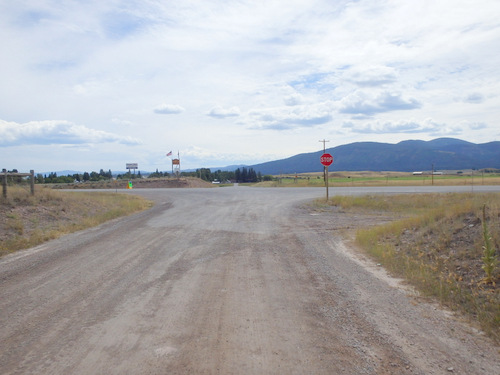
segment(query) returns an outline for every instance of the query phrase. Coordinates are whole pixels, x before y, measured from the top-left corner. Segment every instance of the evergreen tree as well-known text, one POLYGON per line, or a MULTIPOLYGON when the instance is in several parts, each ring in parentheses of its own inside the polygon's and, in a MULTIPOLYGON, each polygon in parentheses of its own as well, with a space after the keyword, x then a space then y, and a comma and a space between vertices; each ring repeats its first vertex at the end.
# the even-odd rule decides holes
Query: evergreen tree
POLYGON ((97 172, 93 171, 90 174, 90 181, 98 181, 100 180, 100 176, 97 172))
POLYGON ((241 182, 247 182, 248 178, 248 172, 246 168, 244 167, 242 168, 241 177, 241 182))
POLYGON ((257 182, 257 177, 256 173, 253 168, 251 168, 248 170, 247 181, 245 182, 257 182))

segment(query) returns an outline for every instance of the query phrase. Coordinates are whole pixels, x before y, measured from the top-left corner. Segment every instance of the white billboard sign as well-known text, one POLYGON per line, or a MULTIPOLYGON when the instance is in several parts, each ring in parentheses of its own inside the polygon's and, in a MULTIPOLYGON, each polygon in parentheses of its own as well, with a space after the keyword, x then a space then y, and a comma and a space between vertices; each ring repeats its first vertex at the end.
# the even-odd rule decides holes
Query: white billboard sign
POLYGON ((138 163, 126 163, 126 169, 138 169, 138 163))

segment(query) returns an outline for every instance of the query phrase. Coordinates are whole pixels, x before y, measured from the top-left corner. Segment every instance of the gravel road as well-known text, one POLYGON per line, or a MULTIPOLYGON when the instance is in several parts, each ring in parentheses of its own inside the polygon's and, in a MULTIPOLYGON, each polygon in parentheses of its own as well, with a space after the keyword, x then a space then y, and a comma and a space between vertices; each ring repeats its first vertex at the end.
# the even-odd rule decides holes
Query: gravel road
POLYGON ((356 218, 317 209, 306 203, 325 194, 323 189, 288 189, 230 187, 211 189, 159 189, 131 191, 154 200, 157 204, 151 210, 70 235, 34 248, 0 258, 0 374, 416 374, 500 374, 499 348, 477 331, 453 315, 419 299, 412 290, 386 275, 383 270, 358 253, 342 236, 343 230, 357 225, 356 218))

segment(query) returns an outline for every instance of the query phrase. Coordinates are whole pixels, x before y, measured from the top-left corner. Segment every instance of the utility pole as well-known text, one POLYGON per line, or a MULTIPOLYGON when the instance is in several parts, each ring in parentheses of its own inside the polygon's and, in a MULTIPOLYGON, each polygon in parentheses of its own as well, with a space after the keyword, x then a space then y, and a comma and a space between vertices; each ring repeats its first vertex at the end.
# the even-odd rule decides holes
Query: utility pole
POLYGON ((323 149, 324 153, 326 152, 326 148, 325 146, 326 142, 329 142, 329 140, 328 140, 322 139, 324 140, 320 140, 318 141, 323 143, 323 149))
MULTIPOLYGON (((318 141, 323 143, 323 153, 327 152, 326 151, 326 142, 329 142, 329 140, 327 140, 323 139, 318 141)), ((327 182, 327 168, 328 167, 324 166, 324 172, 323 170, 324 175, 324 179, 325 185, 327 182)))

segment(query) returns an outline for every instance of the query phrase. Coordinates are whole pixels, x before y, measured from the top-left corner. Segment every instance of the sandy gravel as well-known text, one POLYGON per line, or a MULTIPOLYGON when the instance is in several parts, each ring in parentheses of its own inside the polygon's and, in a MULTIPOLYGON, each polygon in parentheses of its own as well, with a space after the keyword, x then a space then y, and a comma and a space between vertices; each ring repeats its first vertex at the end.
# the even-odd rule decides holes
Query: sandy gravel
POLYGON ((0 369, 2 374, 486 374, 500 374, 500 349, 477 331, 453 315, 417 298, 413 292, 385 274, 383 270, 358 253, 344 238, 345 230, 378 218, 350 217, 330 211, 315 210, 305 203, 323 195, 322 189, 267 189, 236 187, 215 189, 162 189, 133 191, 155 200, 158 204, 149 211, 70 235, 35 248, 0 258, 0 369))

